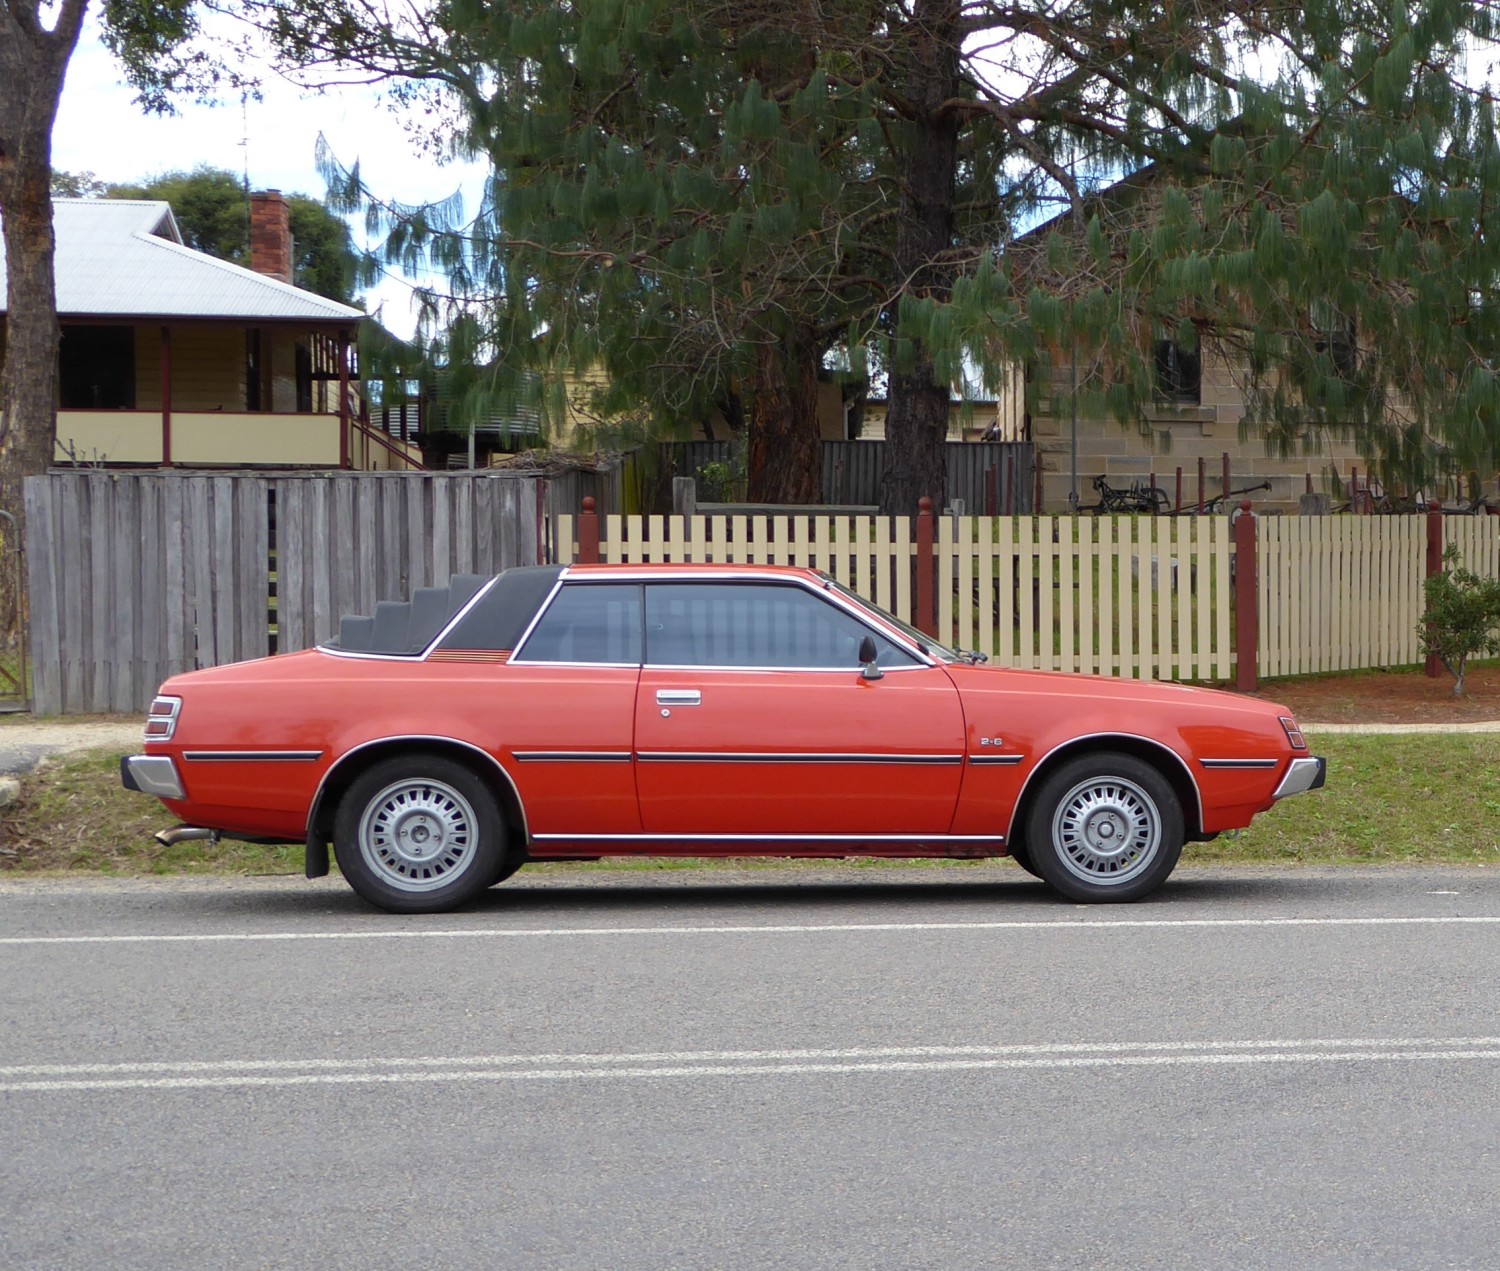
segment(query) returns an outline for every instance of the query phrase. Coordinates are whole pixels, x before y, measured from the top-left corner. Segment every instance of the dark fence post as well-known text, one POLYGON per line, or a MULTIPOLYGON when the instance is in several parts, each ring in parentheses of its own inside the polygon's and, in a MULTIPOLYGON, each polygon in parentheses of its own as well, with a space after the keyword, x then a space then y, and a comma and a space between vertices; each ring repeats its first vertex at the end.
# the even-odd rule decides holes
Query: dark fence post
POLYGON ((1236 689, 1244 693, 1257 689, 1258 639, 1258 576, 1256 519, 1249 500, 1245 498, 1240 505, 1240 514, 1235 522, 1236 689))
POLYGON ((933 503, 929 496, 919 498, 919 512, 916 525, 916 625, 924 634, 937 638, 936 626, 933 547, 935 535, 933 503))
POLYGON ((592 496, 585 496, 582 501, 582 512, 579 519, 578 532, 578 563, 596 564, 600 562, 599 537, 599 526, 595 500, 592 496))
MULTIPOLYGON (((1426 567, 1425 576, 1429 578, 1441 573, 1443 568, 1444 535, 1443 516, 1439 507, 1431 506, 1427 514, 1426 525, 1426 567)), ((1425 676, 1437 678, 1442 674, 1442 663, 1436 654, 1428 654, 1424 668, 1425 676)))

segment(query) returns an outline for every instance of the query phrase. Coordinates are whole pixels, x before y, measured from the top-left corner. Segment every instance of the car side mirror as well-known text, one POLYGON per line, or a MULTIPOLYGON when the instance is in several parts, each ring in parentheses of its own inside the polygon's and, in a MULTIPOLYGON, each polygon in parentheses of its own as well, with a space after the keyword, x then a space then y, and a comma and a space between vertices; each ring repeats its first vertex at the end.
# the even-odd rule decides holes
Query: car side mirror
POLYGON ((877 680, 883 677, 884 673, 877 663, 878 654, 876 644, 872 636, 866 634, 860 641, 858 652, 858 658, 862 666, 861 675, 864 680, 877 680))

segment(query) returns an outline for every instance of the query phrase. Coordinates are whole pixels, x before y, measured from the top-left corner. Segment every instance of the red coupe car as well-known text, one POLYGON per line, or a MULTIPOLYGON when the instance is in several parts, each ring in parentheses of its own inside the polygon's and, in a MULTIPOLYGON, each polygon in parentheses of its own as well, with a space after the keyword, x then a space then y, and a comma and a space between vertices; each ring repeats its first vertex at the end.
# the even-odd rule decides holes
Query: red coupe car
POLYGON ((342 619, 339 639, 316 649, 178 675, 164 684, 147 718, 144 753, 121 760, 124 785, 157 796, 185 824, 159 838, 224 836, 305 844, 308 877, 327 872, 330 841, 343 875, 362 897, 392 912, 442 911, 462 904, 528 862, 591 859, 607 855, 980 857, 1008 855, 1072 901, 1131 901, 1154 891, 1173 870, 1184 844, 1244 826, 1279 799, 1322 786, 1325 772, 1285 708, 1228 694, 1167 684, 1004 669, 944 647, 815 570, 774 566, 650 566, 529 567, 416 592, 410 602, 381 602, 373 616, 342 619))

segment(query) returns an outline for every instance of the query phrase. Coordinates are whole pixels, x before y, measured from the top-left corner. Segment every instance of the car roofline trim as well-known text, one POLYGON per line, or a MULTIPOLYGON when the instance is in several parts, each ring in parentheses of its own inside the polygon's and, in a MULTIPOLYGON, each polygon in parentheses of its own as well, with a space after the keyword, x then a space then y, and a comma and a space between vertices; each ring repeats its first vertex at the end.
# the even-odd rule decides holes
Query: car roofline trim
POLYGON ((499 575, 495 575, 482 585, 466 603, 448 620, 440 631, 421 650, 403 653, 392 653, 346 650, 320 643, 314 646, 318 652, 337 657, 358 660, 378 660, 411 663, 424 662, 445 636, 481 599, 497 582, 499 575))
MULTIPOLYGON (((526 644, 535 628, 550 607, 568 577, 569 569, 564 567, 552 587, 539 605, 519 638, 515 644, 507 664, 515 663, 524 651, 526 644)), ((618 665, 629 666, 640 666, 638 662, 618 665)), ((524 664, 526 659, 519 658, 524 664)))
MULTIPOLYGON (((924 652, 902 632, 879 621, 878 617, 801 572, 771 575, 733 568, 694 570, 690 567, 669 575, 623 566, 595 576, 579 576, 573 580, 581 585, 627 582, 662 582, 749 581, 777 585, 796 585, 846 612, 872 633, 896 645, 926 667, 940 667, 941 661, 924 652)), ((564 567, 557 584, 544 601, 518 643, 510 661, 534 665, 546 665, 526 661, 521 655, 532 629, 545 613, 557 591, 569 578, 571 567, 564 567)), ((764 670, 771 671, 796 668, 761 667, 730 667, 714 668, 692 667, 686 669, 764 670)), ((644 646, 640 666, 673 669, 646 662, 644 646)), ((902 669, 885 667, 886 672, 902 669)), ((783 567, 791 570, 805 567, 783 567)), ((808 668, 821 670, 838 668, 808 668)))
POLYGON ((1171 747, 1153 738, 1121 731, 1106 731, 1070 737, 1051 748, 1032 765, 1012 806, 1011 818, 1007 826, 1007 839, 1016 832, 1016 818, 1034 778, 1052 756, 1064 749, 1082 742, 1115 738, 1128 741, 1145 743, 1164 752, 1176 761, 1193 789, 1198 812, 1198 826, 1202 828, 1204 812, 1202 792, 1189 764, 1171 747))
POLYGON ((348 759, 370 748, 395 742, 431 742, 455 746, 471 752, 487 761, 506 782, 513 796, 521 818, 520 831, 523 845, 531 839, 527 825, 527 814, 515 780, 495 756, 476 744, 446 735, 428 734, 395 734, 371 739, 354 746, 340 754, 329 766, 320 779, 310 804, 306 825, 306 835, 312 835, 329 779, 348 759))
POLYGON ((474 593, 474 594, 450 619, 429 642, 422 651, 421 656, 423 661, 481 600, 497 582, 500 575, 494 575, 474 593))

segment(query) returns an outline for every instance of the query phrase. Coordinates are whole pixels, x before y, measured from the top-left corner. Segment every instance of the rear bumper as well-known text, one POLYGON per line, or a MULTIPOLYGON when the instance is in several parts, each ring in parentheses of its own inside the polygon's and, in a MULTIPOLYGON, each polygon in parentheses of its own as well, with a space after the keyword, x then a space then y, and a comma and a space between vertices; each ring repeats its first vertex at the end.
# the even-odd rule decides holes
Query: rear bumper
POLYGON ((124 757, 120 760, 121 781, 124 788, 166 799, 181 800, 186 796, 174 762, 170 757, 158 756, 136 755, 124 757))
POLYGON ((1324 787, 1326 778, 1326 758, 1309 756, 1294 759, 1273 795, 1274 801, 1324 787))

